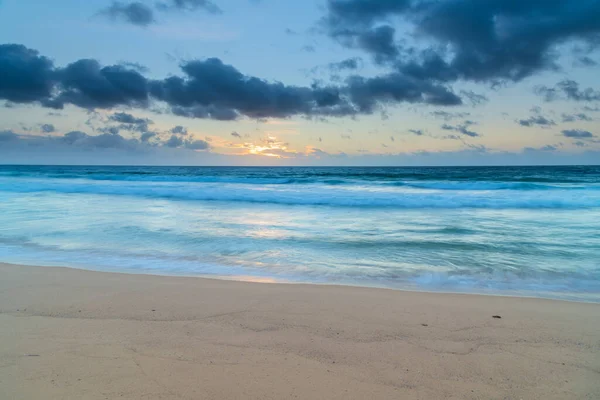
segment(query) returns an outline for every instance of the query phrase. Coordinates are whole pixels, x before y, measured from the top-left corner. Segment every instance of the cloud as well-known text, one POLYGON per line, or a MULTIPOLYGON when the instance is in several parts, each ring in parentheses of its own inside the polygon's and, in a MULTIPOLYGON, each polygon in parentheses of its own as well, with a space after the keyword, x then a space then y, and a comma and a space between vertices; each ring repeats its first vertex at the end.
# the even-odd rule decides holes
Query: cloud
POLYGON ((173 114, 193 118, 211 118, 217 120, 234 120, 242 116, 253 118, 284 118, 298 115, 311 116, 343 116, 372 113, 384 110, 387 106, 405 102, 448 106, 462 104, 461 99, 446 86, 414 79, 395 73, 377 77, 366 78, 352 74, 341 86, 291 86, 245 75, 232 66, 225 64, 218 58, 188 61, 181 64, 182 76, 172 76, 165 79, 149 80, 136 70, 121 65, 101 66, 98 61, 91 59, 78 60, 62 68, 57 68, 46 58, 31 50, 19 45, 0 45, 0 99, 24 103, 38 103, 46 107, 58 109, 70 104, 87 109, 110 109, 118 107, 147 108, 152 101, 166 102, 173 114))
POLYGON ((240 139, 242 138, 240 134, 236 132, 232 132, 231 135, 232 136, 237 138, 240 139))
POLYGON ((580 113, 570 114, 563 113, 562 116, 562 122, 566 122, 585 121, 593 121, 593 119, 584 113, 580 113))
POLYGON ((526 147, 522 150, 526 153, 531 152, 535 153, 536 152, 553 152, 558 150, 558 147, 554 145, 546 145, 538 148, 528 147, 526 147))
POLYGON ((15 141, 19 139, 19 136, 15 133, 14 132, 9 130, 4 130, 6 131, 0 131, 0 143, 5 142, 15 141))
POLYGON ((117 122, 120 123, 119 127, 112 127, 107 129, 120 129, 139 132, 147 132, 150 124, 154 124, 152 120, 144 118, 138 118, 130 114, 122 112, 117 112, 108 117, 109 121, 117 122))
POLYGON ((572 129, 570 130, 564 130, 562 131, 562 135, 569 138, 580 139, 590 139, 595 137, 591 132, 583 130, 577 129, 572 129))
POLYGON ((153 9, 146 5, 140 2, 122 3, 124 2, 114 2, 108 7, 100 11, 100 15, 104 15, 113 20, 117 20, 139 26, 145 27, 155 22, 153 9))
POLYGON ((329 66, 330 70, 338 72, 340 71, 347 70, 357 70, 362 62, 362 59, 359 57, 352 57, 354 58, 350 58, 340 61, 341 62, 330 63, 329 66))
POLYGON ((475 107, 476 106, 482 105, 488 102, 489 102, 489 98, 487 96, 470 91, 462 90, 460 93, 465 97, 466 97, 471 104, 471 105, 475 107))
POLYGON ((192 150, 207 150, 211 147, 208 142, 203 140, 196 140, 191 138, 187 140, 185 140, 181 137, 177 135, 173 134, 170 138, 163 143, 162 144, 167 147, 172 148, 179 148, 183 147, 192 150))
MULTIPOLYGON (((482 136, 478 133, 469 129, 469 126, 476 124, 472 121, 466 120, 462 124, 454 126, 452 125, 447 124, 443 124, 440 128, 444 130, 455 131, 467 136, 472 137, 478 137, 482 136)), ((450 138, 454 139, 454 137, 450 138)))
POLYGON ((450 112, 438 110, 436 111, 431 112, 431 115, 437 118, 443 119, 447 121, 454 119, 461 119, 466 117, 470 115, 470 113, 466 112, 450 112))
POLYGON ((206 150, 210 148, 210 147, 209 143, 203 140, 192 140, 185 143, 185 147, 192 150, 206 150))
POLYGON ((572 80, 564 80, 554 85, 556 87, 538 86, 533 89, 535 93, 543 97, 545 101, 549 102, 557 100, 570 100, 578 102, 587 102, 600 101, 600 92, 591 88, 588 88, 581 90, 578 83, 572 80))
POLYGON ((153 141, 151 144, 148 140, 128 139, 118 135, 106 133, 98 135, 92 135, 79 131, 72 131, 60 136, 44 136, 17 134, 11 131, 0 131, 0 163, 57 164, 55 163, 87 165, 98 164, 149 165, 153 164, 174 165, 189 165, 206 163, 206 165, 227 165, 235 162, 235 157, 225 156, 213 154, 209 151, 210 147, 206 141, 192 139, 180 142, 174 147, 168 147, 174 142, 164 141, 153 141))
POLYGON ((113 126, 109 127, 102 127, 96 130, 100 131, 98 132, 113 134, 115 135, 120 133, 120 128, 116 126, 113 126))
POLYGON ((279 83, 271 83, 255 77, 246 76, 233 67, 216 58, 210 58, 206 60, 196 60, 184 63, 181 67, 186 77, 171 77, 161 81, 152 81, 151 92, 154 97, 171 105, 175 114, 202 118, 209 117, 215 119, 236 119, 240 114, 253 118, 286 117, 300 114, 311 115, 347 115, 351 112, 340 95, 339 91, 333 88, 312 88, 289 86, 279 83))
POLYGON ((158 3, 157 7, 162 10, 171 10, 190 11, 203 10, 213 14, 219 14, 223 12, 214 2, 207 0, 169 0, 158 3))
POLYGON ((409 129, 408 131, 413 134, 418 136, 422 136, 424 135, 424 131, 420 129, 409 129))
POLYGON ((145 143, 149 142, 151 139, 157 136, 157 133, 155 132, 145 132, 140 136, 140 140, 145 143))
POLYGON ((55 69, 51 60, 42 56, 36 51, 17 44, 5 44, 0 46, 0 98, 15 103, 28 103, 50 98, 57 78, 55 69))
POLYGON ((349 93, 352 104, 356 105, 361 113, 372 113, 378 110, 382 104, 406 102, 411 103, 421 103, 433 105, 440 105, 449 106, 462 104, 462 100, 447 87, 423 81, 415 80, 400 74, 394 73, 378 77, 366 78, 354 75, 348 78, 347 83, 347 89, 349 93))
POLYGON ((45 133, 50 133, 55 132, 55 128, 54 125, 50 124, 44 124, 42 125, 41 126, 41 131, 45 133))
POLYGON ((127 68, 137 71, 141 73, 146 73, 150 71, 151 70, 147 67, 139 63, 135 62, 120 62, 119 64, 127 68))
POLYGON ((600 3, 596 0, 581 0, 574 2, 555 0, 523 0, 518 2, 503 0, 455 0, 439 1, 405 0, 328 0, 326 16, 322 22, 328 34, 346 46, 364 50, 377 62, 393 66, 399 73, 426 81, 453 82, 460 80, 479 82, 519 81, 543 71, 554 70, 558 68, 554 51, 558 45, 571 41, 593 46, 600 32, 600 3), (420 47, 407 46, 405 38, 418 37, 420 47))
POLYGON ((185 127, 181 126, 175 126, 169 131, 174 134, 187 135, 188 133, 187 129, 185 127))
POLYGON ((181 11, 188 12, 199 10, 201 9, 213 14, 219 14, 223 12, 217 5, 208 0, 169 0, 156 3, 154 8, 148 5, 138 1, 129 2, 113 1, 109 7, 100 10, 98 14, 106 17, 114 21, 119 21, 142 27, 146 27, 157 22, 155 18, 155 12, 181 11))
MULTIPOLYGON (((170 140, 146 143, 136 139, 127 139, 117 135, 106 134, 94 136, 78 131, 73 131, 61 136, 46 136, 20 135, 10 131, 2 131, 0 135, 0 160, 4 163, 22 164, 26 162, 30 164, 42 163, 49 164, 60 162, 64 164, 81 164, 86 165, 111 163, 117 165, 253 165, 261 164, 282 165, 367 165, 371 166, 428 165, 520 165, 597 164, 600 155, 598 151, 582 151, 570 153, 560 150, 560 145, 549 145, 536 148, 528 148, 518 152, 494 151, 477 146, 459 151, 421 152, 389 154, 376 153, 357 155, 351 155, 343 153, 328 153, 322 150, 310 147, 301 152, 288 150, 284 143, 275 140, 252 147, 244 147, 251 154, 230 156, 212 153, 208 145, 208 141, 198 140, 183 140, 175 142, 176 147, 170 147, 165 144, 170 140)), ((582 145, 574 144, 581 149, 590 148, 588 144, 578 141, 582 145)))
POLYGON ((593 107, 588 106, 584 106, 583 109, 584 111, 591 112, 598 112, 600 111, 600 107, 597 106, 593 107))
POLYGON ((532 116, 528 119, 522 119, 517 121, 519 125, 526 127, 541 126, 545 127, 557 125, 554 121, 547 118, 541 115, 535 115, 533 116, 532 116))
POLYGON ((141 118, 137 118, 130 114, 122 112, 112 114, 109 118, 109 120, 126 124, 142 124, 150 122, 149 120, 141 118))
POLYGON ((175 148, 183 146, 184 142, 184 140, 178 136, 174 135, 173 135, 163 144, 166 146, 171 148, 175 148))

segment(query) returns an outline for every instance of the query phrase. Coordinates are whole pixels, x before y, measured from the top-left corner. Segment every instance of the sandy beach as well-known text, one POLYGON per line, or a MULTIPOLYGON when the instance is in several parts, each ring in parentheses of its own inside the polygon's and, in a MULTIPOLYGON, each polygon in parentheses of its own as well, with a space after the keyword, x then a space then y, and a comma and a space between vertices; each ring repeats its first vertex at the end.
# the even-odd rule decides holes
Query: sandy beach
POLYGON ((366 288, 237 282, 206 279, 117 274, 59 268, 0 265, 0 399, 366 399, 600 399, 600 305, 546 300, 468 295, 418 293, 366 288))

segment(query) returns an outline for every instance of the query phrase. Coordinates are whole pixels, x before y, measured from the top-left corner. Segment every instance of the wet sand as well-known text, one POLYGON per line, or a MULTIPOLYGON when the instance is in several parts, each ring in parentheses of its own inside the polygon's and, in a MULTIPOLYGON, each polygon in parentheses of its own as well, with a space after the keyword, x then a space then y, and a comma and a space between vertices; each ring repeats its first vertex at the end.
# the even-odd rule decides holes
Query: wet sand
POLYGON ((350 287, 253 283, 203 279, 102 273, 62 268, 30 267, 0 264, 0 399, 10 399, 396 399, 600 399, 600 305, 549 300, 467 295, 421 293, 350 287))

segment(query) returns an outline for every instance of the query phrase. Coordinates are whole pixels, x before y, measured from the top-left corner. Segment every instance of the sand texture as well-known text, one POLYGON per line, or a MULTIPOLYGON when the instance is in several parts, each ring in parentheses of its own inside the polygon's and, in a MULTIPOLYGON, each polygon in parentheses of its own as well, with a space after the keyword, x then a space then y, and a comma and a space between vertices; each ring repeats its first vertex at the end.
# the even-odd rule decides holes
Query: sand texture
POLYGON ((0 400, 66 399, 488 399, 600 399, 600 305, 546 300, 468 295, 417 293, 365 288, 237 282, 195 278, 164 277, 93 272, 61 268, 13 266, 0 263, 0 400))

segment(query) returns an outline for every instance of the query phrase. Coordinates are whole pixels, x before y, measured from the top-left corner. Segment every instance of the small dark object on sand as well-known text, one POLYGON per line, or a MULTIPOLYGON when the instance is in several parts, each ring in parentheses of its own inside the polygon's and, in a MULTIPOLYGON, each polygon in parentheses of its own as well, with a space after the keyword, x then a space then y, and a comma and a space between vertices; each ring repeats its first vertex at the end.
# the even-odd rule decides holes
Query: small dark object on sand
POLYGON ((494 315, 493 318, 497 319, 501 319, 502 317, 498 315, 494 315))
POLYGON ((422 326, 426 327, 429 325, 424 323, 420 325, 422 325, 422 326))

